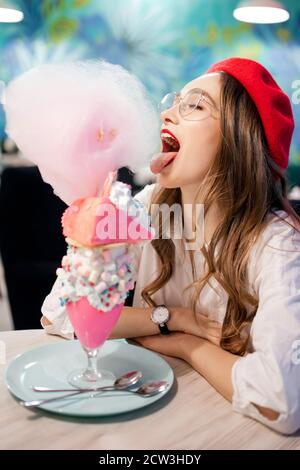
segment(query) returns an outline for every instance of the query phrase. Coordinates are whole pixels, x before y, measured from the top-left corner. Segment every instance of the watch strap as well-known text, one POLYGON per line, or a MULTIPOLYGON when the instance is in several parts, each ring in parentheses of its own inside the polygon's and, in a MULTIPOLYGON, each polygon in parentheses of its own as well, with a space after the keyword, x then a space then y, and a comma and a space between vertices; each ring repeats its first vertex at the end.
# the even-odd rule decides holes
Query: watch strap
POLYGON ((170 334, 170 331, 166 323, 162 323, 164 324, 160 324, 158 325, 160 330, 161 334, 165 335, 170 334))

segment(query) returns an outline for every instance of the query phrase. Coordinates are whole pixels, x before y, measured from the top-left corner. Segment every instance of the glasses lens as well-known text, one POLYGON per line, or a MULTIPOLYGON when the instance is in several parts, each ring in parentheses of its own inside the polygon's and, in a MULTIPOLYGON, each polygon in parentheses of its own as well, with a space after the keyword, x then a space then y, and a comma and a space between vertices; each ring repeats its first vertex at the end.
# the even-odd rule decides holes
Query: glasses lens
POLYGON ((177 105, 177 96, 175 92, 170 92, 164 96, 159 105, 159 111, 162 112, 163 112, 168 109, 173 107, 176 103, 177 105))
POLYGON ((211 111, 209 106, 204 100, 200 92, 192 92, 186 94, 183 99, 180 107, 180 111, 181 115, 189 120, 200 120, 205 119, 210 116, 211 111))

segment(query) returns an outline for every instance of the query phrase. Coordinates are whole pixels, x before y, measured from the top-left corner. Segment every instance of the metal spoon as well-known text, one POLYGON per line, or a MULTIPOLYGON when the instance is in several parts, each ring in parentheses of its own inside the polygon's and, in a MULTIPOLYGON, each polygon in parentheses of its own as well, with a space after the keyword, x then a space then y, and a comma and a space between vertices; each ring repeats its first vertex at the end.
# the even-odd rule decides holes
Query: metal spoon
MULTIPOLYGON (((128 393, 139 395, 145 397, 149 397, 165 391, 169 385, 167 381, 156 381, 152 382, 144 384, 134 391, 132 390, 126 390, 127 394, 128 393)), ((75 393, 64 395, 59 397, 55 397, 50 399, 43 400, 25 401, 19 403, 27 408, 39 406, 53 401, 71 397, 77 395, 79 395, 83 392, 79 390, 75 393)), ((117 392, 123 389, 116 389, 111 390, 117 392)), ((94 392, 96 390, 88 390, 94 392)))
POLYGON ((117 378, 113 385, 92 388, 80 389, 52 389, 45 387, 33 387, 33 391, 46 392, 73 392, 66 395, 45 399, 26 402, 21 401, 20 403, 24 406, 38 406, 43 403, 54 401, 63 398, 71 397, 81 393, 90 392, 112 391, 115 390, 123 390, 137 383, 142 377, 142 373, 139 371, 130 371, 117 378))
POLYGON ((162 392, 167 389, 168 385, 169 386, 168 382, 161 380, 163 381, 155 381, 143 384, 136 390, 126 390, 127 393, 131 393, 140 395, 145 397, 149 397, 162 392))
POLYGON ((122 390, 136 384, 142 377, 142 371, 131 371, 124 374, 120 377, 116 379, 114 383, 111 385, 92 388, 83 388, 53 389, 45 387, 37 386, 32 387, 33 390, 39 392, 76 392, 102 391, 106 391, 118 389, 122 390))

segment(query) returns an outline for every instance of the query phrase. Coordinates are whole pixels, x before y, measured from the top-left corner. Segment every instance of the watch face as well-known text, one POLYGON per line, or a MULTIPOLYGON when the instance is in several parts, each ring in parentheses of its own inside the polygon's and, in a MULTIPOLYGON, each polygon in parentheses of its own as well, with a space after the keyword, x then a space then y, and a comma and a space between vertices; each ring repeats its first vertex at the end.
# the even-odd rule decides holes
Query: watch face
POLYGON ((164 306, 159 306, 154 309, 152 314, 152 318, 155 323, 160 324, 165 322, 168 321, 169 317, 169 313, 167 308, 164 306))

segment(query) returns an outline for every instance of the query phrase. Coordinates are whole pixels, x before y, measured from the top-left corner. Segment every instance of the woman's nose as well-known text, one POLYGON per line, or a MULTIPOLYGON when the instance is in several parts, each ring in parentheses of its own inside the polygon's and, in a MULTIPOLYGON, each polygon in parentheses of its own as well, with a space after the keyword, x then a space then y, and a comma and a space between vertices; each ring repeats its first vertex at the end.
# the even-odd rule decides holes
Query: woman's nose
POLYGON ((165 110, 166 111, 161 112, 161 119, 164 123, 169 122, 175 123, 175 124, 179 122, 178 111, 178 105, 173 105, 172 107, 165 110))

